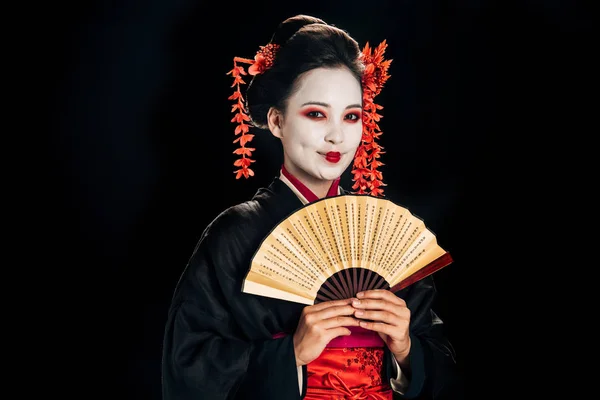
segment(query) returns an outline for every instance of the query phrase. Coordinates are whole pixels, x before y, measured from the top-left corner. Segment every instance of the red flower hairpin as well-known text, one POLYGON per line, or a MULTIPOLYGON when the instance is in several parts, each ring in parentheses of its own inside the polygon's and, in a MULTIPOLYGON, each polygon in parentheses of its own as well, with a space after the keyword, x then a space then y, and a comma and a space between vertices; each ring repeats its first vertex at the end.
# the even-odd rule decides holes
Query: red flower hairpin
POLYGON ((378 160, 384 152, 382 147, 377 141, 383 133, 378 124, 382 116, 377 111, 383 109, 382 105, 375 104, 374 99, 381 91, 384 85, 389 78, 388 70, 392 60, 384 60, 384 53, 387 47, 385 40, 372 50, 367 42, 363 49, 361 56, 365 66, 362 78, 363 94, 363 131, 362 140, 354 159, 352 172, 354 184, 352 188, 359 194, 370 194, 374 196, 383 196, 384 186, 382 172, 378 169, 385 164, 378 160))
POLYGON ((235 92, 227 98, 234 101, 231 112, 236 113, 231 121, 238 124, 235 130, 235 135, 239 137, 234 140, 233 143, 239 142, 240 147, 236 149, 233 153, 241 157, 233 163, 238 169, 234 171, 237 180, 242 177, 247 178, 254 176, 254 172, 250 167, 251 163, 256 161, 250 157, 255 148, 247 147, 247 144, 252 141, 254 135, 249 133, 250 125, 245 122, 251 121, 244 104, 244 99, 239 86, 246 83, 243 79, 244 74, 257 75, 262 73, 269 69, 272 65, 277 51, 279 50, 280 46, 276 44, 268 44, 265 46, 261 46, 253 59, 234 57, 234 68, 226 74, 233 76, 234 81, 231 87, 236 87, 235 92), (251 64, 247 73, 243 66, 236 64, 239 63, 251 64))

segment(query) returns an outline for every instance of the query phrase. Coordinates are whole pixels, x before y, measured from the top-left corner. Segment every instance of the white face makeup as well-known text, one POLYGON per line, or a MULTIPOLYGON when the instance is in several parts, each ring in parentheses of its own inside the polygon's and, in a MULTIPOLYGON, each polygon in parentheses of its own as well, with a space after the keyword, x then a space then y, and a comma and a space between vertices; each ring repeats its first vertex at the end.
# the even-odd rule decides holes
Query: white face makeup
POLYGON ((274 123, 270 125, 272 133, 281 139, 283 147, 285 168, 305 185, 316 193, 327 190, 333 180, 339 177, 351 163, 362 136, 362 95, 360 83, 347 68, 318 68, 305 73, 299 80, 298 90, 289 98, 286 111, 278 126, 274 123))

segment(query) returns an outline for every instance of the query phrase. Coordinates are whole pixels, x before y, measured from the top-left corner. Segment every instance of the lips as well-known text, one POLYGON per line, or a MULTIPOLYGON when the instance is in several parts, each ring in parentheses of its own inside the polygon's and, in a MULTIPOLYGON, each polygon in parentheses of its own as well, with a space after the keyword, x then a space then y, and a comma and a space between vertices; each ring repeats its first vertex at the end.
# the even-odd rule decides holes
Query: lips
POLYGON ((325 154, 325 156, 326 160, 333 163, 337 163, 340 159, 341 158, 341 154, 338 152, 329 152, 325 154))

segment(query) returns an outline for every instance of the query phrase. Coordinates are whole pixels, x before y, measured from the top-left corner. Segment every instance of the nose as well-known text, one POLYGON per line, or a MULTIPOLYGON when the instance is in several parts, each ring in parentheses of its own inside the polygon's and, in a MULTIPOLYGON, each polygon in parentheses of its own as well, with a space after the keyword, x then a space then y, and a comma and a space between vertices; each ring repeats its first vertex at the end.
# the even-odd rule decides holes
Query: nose
POLYGON ((341 124, 335 123, 331 123, 331 124, 328 128, 328 129, 327 133, 325 137, 325 141, 326 141, 333 144, 338 144, 342 142, 343 142, 344 136, 343 128, 342 128, 341 124))

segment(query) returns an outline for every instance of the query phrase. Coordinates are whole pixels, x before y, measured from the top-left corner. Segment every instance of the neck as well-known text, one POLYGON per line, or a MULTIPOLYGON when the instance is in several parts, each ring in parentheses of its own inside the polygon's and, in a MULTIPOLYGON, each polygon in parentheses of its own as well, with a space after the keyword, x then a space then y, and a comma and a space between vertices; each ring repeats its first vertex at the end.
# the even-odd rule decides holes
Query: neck
POLYGON ((299 191, 302 197, 306 198, 307 201, 310 202, 330 196, 334 196, 338 194, 339 178, 332 181, 321 181, 315 182, 314 180, 300 179, 298 175, 291 173, 283 164, 281 171, 282 175, 299 191))
POLYGON ((317 183, 311 184, 310 182, 306 182, 304 183, 307 188, 308 188, 320 199, 327 197, 327 195, 333 181, 320 181, 317 183))

